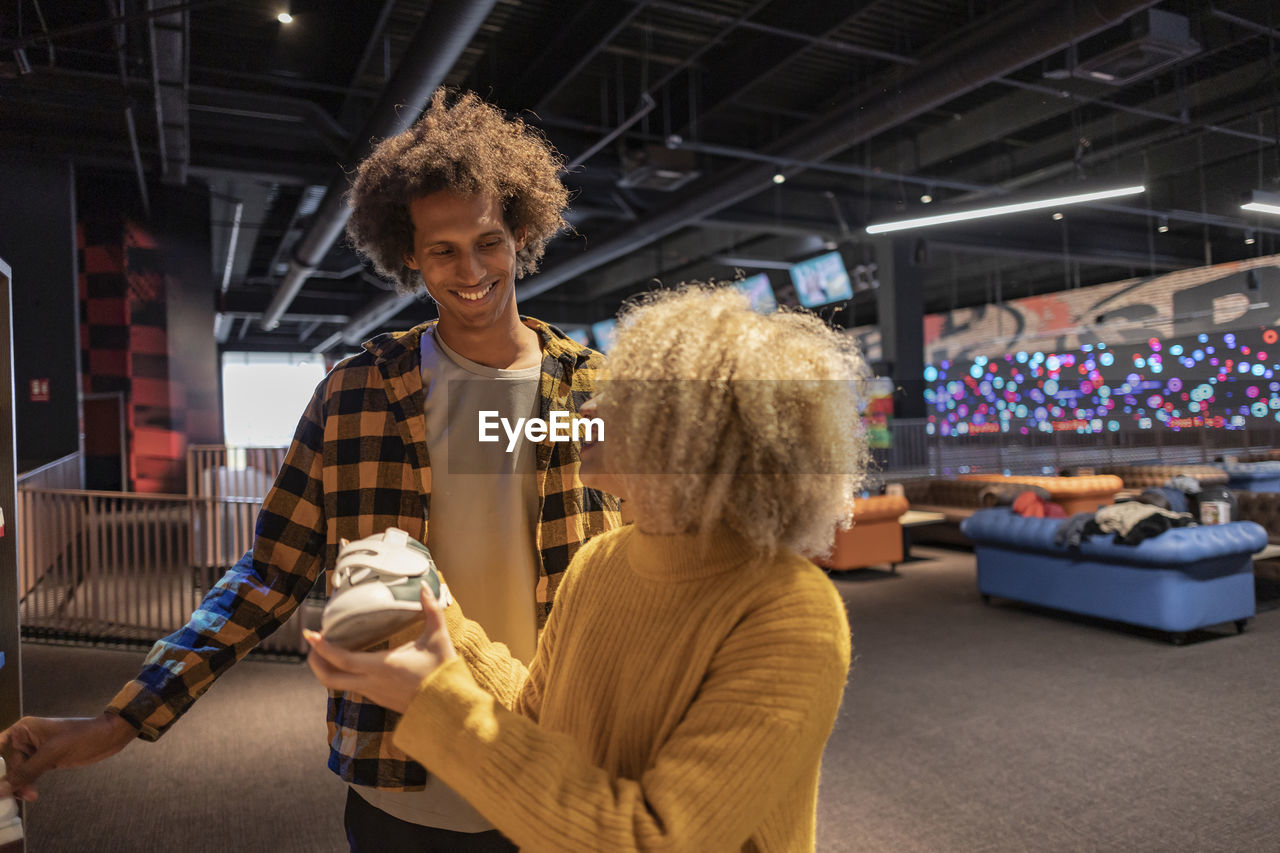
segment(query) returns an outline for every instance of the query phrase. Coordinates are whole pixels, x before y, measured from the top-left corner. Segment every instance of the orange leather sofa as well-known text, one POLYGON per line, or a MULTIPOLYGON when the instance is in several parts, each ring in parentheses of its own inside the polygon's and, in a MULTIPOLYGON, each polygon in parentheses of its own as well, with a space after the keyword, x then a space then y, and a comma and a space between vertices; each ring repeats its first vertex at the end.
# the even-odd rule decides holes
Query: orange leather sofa
POLYGON ((845 570, 868 567, 888 563, 892 567, 903 560, 903 530, 898 518, 910 509, 906 497, 895 495, 884 495, 854 499, 852 527, 836 529, 832 553, 816 560, 818 565, 835 570, 845 570))
POLYGON ((1095 512, 1100 506, 1112 504, 1118 492, 1123 488, 1124 484, 1120 477, 1113 475, 1074 476, 1066 477, 1042 476, 1006 476, 998 474, 961 474, 961 480, 1016 483, 1039 486, 1049 492, 1052 500, 1062 506, 1068 515, 1084 512, 1095 512))

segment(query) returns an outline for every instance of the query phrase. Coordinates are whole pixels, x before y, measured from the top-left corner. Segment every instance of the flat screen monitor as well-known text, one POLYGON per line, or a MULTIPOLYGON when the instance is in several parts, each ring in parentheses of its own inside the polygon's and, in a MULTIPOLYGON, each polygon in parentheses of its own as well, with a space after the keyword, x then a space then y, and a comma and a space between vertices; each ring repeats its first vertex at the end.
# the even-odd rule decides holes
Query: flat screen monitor
POLYGON ((616 333, 616 319, 607 319, 591 324, 591 331, 598 350, 606 354, 612 349, 616 333))
POLYGON ((779 308, 768 274, 761 273, 736 281, 736 286, 748 296, 752 308, 756 311, 762 313, 769 313, 779 308))
POLYGON ((801 305, 812 308, 833 302, 850 299, 853 295, 851 281, 839 251, 834 251, 794 264, 790 269, 790 274, 801 305))

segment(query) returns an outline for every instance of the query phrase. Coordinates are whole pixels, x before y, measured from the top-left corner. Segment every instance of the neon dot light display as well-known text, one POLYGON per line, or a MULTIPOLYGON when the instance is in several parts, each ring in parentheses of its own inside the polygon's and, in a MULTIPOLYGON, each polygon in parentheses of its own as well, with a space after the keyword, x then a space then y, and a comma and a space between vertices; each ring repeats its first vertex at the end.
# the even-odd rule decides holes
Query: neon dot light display
POLYGON ((1133 430, 1210 428, 1231 430, 1280 421, 1280 380, 1280 336, 1274 328, 1257 328, 1168 339, 1153 337, 1144 343, 1111 347, 1104 343, 1085 344, 1078 350, 1056 352, 1022 351, 994 356, 982 355, 928 364, 925 370, 928 433, 951 436, 993 433, 1022 434, 1067 431, 1088 434, 1133 430))

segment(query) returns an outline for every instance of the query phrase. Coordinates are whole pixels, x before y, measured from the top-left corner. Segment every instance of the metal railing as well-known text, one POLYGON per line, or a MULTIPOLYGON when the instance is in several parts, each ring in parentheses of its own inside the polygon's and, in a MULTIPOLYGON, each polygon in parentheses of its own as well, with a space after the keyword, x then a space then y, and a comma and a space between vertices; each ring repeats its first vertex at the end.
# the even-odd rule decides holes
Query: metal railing
POLYGON ((188 496, 264 498, 283 463, 287 447, 230 447, 223 445, 193 445, 188 447, 188 496))
MULTIPOLYGON (((251 498, 211 498, 23 487, 18 490, 17 534, 19 570, 20 623, 26 636, 51 636, 69 640, 150 642, 180 627, 215 582, 251 546, 259 500, 251 498)), ((259 646, 265 652, 297 654, 305 650, 301 635, 305 607, 259 646)))
POLYGON ((1280 425, 1242 430, 1185 429, 1177 432, 1166 430, 1125 430, 1100 434, 1079 434, 1072 432, 1034 433, 1026 436, 1000 433, 971 436, 942 436, 928 433, 925 419, 897 419, 891 423, 892 447, 877 454, 882 463, 879 476, 885 479, 922 476, 949 477, 962 473, 984 471, 1017 474, 1049 474, 1066 468, 1153 463, 1166 464, 1208 464, 1224 456, 1242 456, 1258 450, 1275 448, 1280 437, 1280 425))
POLYGON ((83 478, 81 453, 78 451, 31 470, 19 474, 16 479, 17 486, 22 487, 77 489, 83 487, 83 478))

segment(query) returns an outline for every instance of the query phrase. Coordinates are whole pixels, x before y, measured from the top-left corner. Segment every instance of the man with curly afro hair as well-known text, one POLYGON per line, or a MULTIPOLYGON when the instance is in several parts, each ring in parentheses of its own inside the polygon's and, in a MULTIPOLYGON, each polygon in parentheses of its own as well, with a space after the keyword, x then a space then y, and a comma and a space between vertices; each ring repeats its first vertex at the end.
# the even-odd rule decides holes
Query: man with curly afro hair
MULTIPOLYGON (((0 746, 15 755, 5 786, 22 799, 34 799, 36 778, 49 769, 90 764, 113 755, 134 739, 155 740, 229 667, 291 616, 323 574, 334 567, 341 541, 364 539, 396 526, 425 543, 472 616, 517 659, 530 662, 557 587, 572 557, 590 538, 620 524, 618 499, 581 484, 579 445, 553 433, 536 442, 524 433, 485 440, 478 424, 487 415, 506 426, 522 419, 573 418, 593 392, 603 357, 540 321, 518 314, 514 280, 535 270, 549 240, 563 227, 568 192, 560 180, 561 158, 538 133, 469 93, 451 99, 442 89, 411 129, 381 142, 359 167, 348 197, 350 241, 404 293, 424 289, 438 307, 439 319, 365 342, 362 352, 339 363, 317 387, 259 517, 253 547, 212 589, 185 626, 153 647, 139 676, 120 691, 100 717, 57 720, 26 717, 0 735, 0 746)), ((349 785, 344 822, 352 851, 503 851, 516 849, 480 813, 391 742, 399 715, 356 693, 331 689, 327 709, 331 769, 349 785)))

